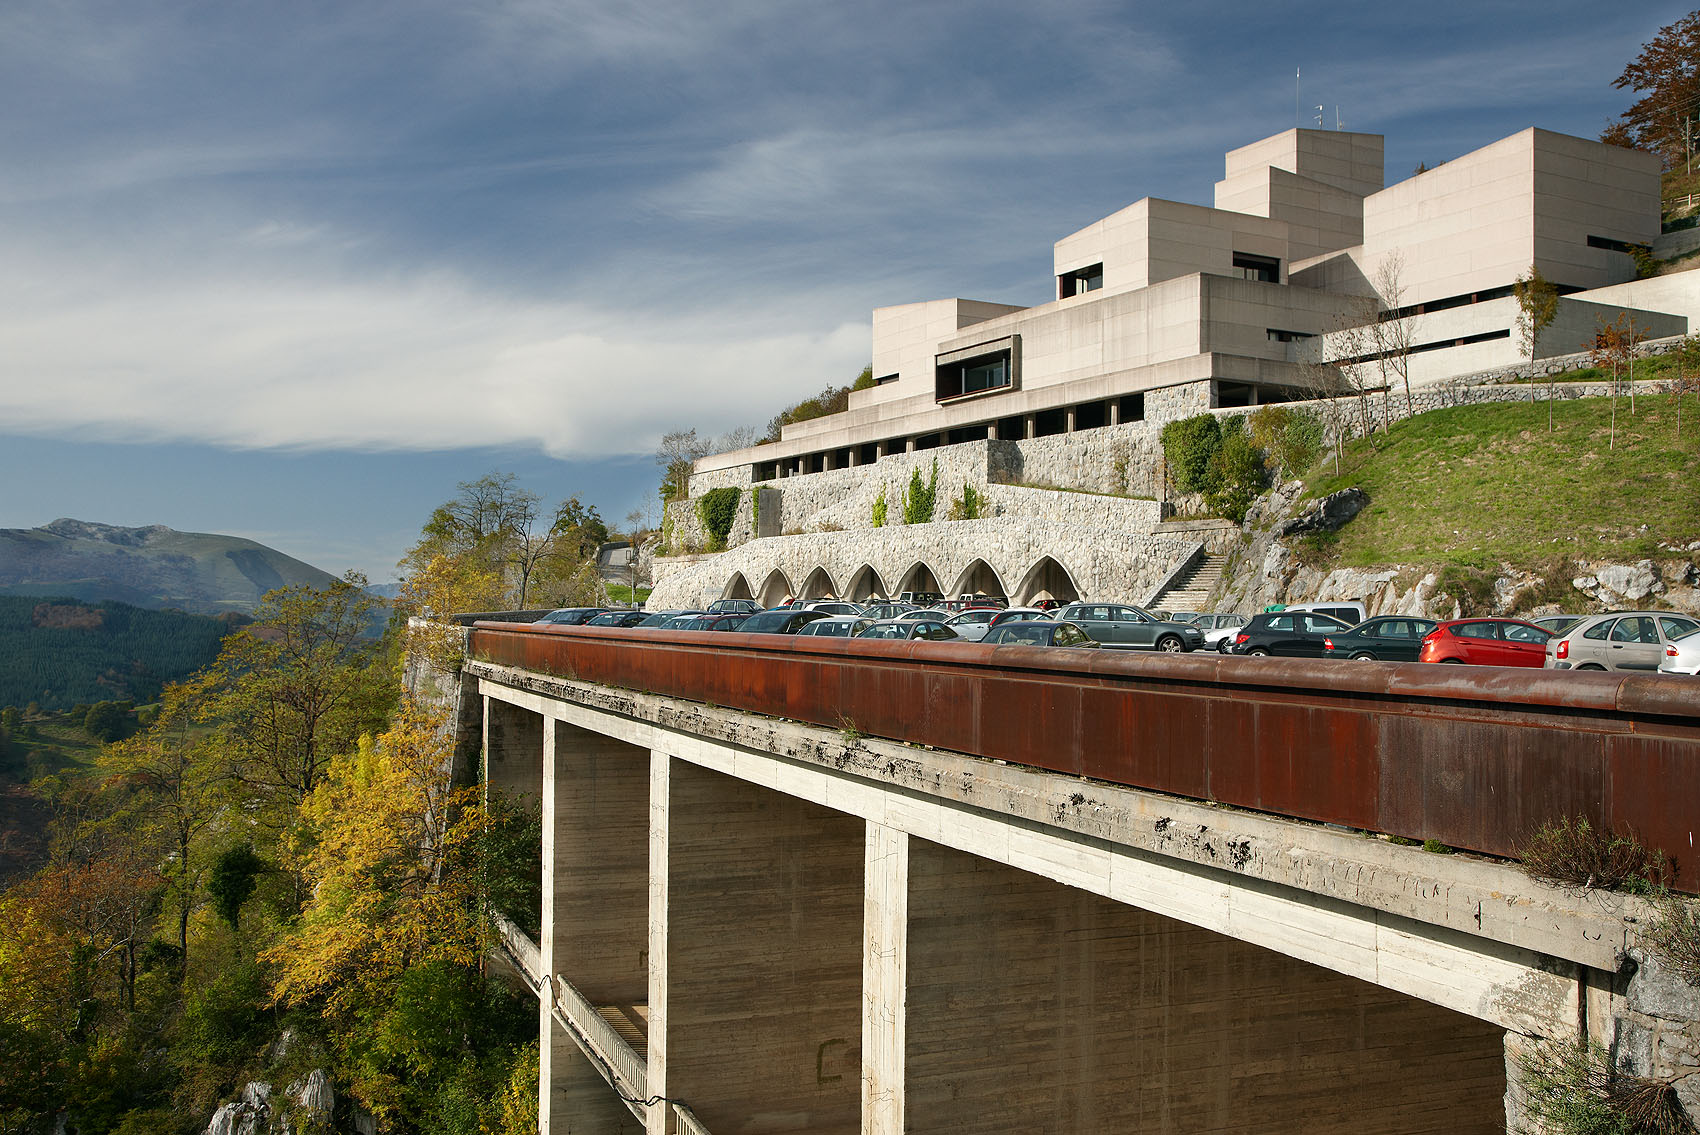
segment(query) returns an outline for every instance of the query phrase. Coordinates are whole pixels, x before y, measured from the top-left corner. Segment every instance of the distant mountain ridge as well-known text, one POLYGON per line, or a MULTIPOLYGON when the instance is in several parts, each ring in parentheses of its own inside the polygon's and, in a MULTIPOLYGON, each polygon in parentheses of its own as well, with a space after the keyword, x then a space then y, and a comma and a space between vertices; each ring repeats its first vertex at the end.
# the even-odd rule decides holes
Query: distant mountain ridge
POLYGON ((34 529, 0 529, 0 595, 58 596, 90 602, 112 600, 152 609, 172 607, 199 614, 252 613, 265 592, 282 586, 327 586, 336 576, 250 539, 215 534, 182 532, 163 526, 125 527, 62 518, 34 529))

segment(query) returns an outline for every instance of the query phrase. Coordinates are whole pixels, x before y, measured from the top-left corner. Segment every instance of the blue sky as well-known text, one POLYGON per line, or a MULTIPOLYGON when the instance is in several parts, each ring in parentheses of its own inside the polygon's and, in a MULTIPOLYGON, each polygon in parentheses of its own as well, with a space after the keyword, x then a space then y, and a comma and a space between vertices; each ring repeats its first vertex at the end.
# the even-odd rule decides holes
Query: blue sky
POLYGON ((521 0, 206 4, 66 1, 0 7, 0 509, 0 527, 31 527, 59 517, 249 535, 334 572, 356 567, 383 581, 430 511, 463 481, 500 468, 552 501, 574 492, 616 520, 654 490, 653 444, 667 428, 758 426, 786 403, 853 376, 867 361, 870 308, 948 294, 1031 304, 1049 299, 1051 242, 1145 195, 1208 203, 1223 151, 1294 125, 1294 68, 1303 68, 1303 103, 1386 138, 1390 182, 1530 125, 1592 137, 1630 100, 1609 83, 1657 28, 1685 15, 1686 4, 1579 1, 1386 4, 907 2, 877 3, 521 0))

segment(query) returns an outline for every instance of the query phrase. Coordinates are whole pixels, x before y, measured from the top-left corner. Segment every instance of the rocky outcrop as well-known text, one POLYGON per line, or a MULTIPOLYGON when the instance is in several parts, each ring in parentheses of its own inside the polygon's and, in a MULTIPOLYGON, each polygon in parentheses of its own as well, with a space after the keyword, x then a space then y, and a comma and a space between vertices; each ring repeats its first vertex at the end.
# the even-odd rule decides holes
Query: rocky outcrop
POLYGON ((1323 498, 1314 506, 1298 516, 1280 523, 1276 529, 1278 535, 1284 537, 1313 532, 1336 531, 1360 513, 1369 502, 1367 494, 1357 487, 1340 490, 1323 498))
POLYGON ((236 1100, 221 1105, 211 1118, 204 1135, 305 1135, 309 1133, 330 1131, 336 1107, 336 1094, 324 1069, 314 1069, 305 1076, 291 1083, 280 1098, 275 1097, 270 1082, 252 1081, 244 1085, 236 1100))

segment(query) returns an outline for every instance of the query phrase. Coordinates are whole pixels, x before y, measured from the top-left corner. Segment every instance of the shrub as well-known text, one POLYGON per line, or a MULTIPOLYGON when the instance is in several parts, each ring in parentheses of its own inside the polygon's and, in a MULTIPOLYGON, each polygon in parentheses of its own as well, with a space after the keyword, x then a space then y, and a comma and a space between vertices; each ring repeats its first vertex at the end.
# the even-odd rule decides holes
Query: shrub
POLYGON ((1282 477, 1292 477, 1306 469, 1321 452, 1323 443, 1322 422, 1310 411, 1275 405, 1262 406, 1250 416, 1247 423, 1252 442, 1266 453, 1265 462, 1271 471, 1282 477))
POLYGON ((929 523, 933 518, 936 504, 938 465, 936 456, 933 460, 929 479, 923 484, 919 468, 914 469, 901 503, 903 520, 906 525, 929 523))
POLYGON ((1234 419, 1220 428, 1219 441, 1207 464, 1203 492, 1205 503, 1214 512, 1237 523, 1242 523, 1251 503, 1262 490, 1264 478, 1264 456, 1247 435, 1239 419, 1234 419))
POLYGON ((888 505, 886 489, 883 485, 873 503, 871 518, 873 527, 878 528, 883 527, 887 524, 888 505))
POLYGON ((1579 574, 1575 561, 1567 557, 1557 557, 1538 570, 1539 580, 1519 590, 1511 601, 1511 611, 1516 612, 1525 612, 1544 605, 1564 606, 1576 602, 1578 594, 1571 581, 1579 574))
POLYGON ((965 482, 964 493, 953 501, 947 519, 953 521, 981 519, 988 514, 989 503, 984 495, 976 489, 972 483, 965 482))
POLYGON ((707 491, 697 502, 698 515, 714 546, 718 548, 724 546, 736 514, 741 491, 734 487, 722 487, 707 491))
POLYGON ((1632 831, 1616 832, 1606 827, 1595 828, 1586 817, 1564 817, 1540 826, 1517 852, 1525 872, 1535 879, 1561 886, 1589 889, 1593 888, 1642 892, 1667 884, 1672 871, 1664 853, 1646 848, 1632 831))
POLYGON ((1591 1042, 1586 1046, 1559 1040, 1534 1040, 1515 1057, 1522 1077, 1520 1096, 1527 1115, 1538 1129, 1558 1135, 1676 1135, 1693 1131, 1671 1084, 1616 1072, 1604 1047, 1591 1042))
POLYGON ((761 487, 752 485, 749 490, 751 509, 751 531, 752 537, 759 536, 760 532, 759 521, 761 487))
POLYGON ((1181 492, 1201 492, 1206 488, 1209 463, 1221 442, 1221 424, 1213 414, 1205 413, 1167 423, 1161 433, 1164 454, 1174 486, 1181 492))
POLYGON ((244 843, 227 850, 218 857, 210 873, 207 886, 215 910, 233 930, 238 928, 241 907, 253 893, 258 875, 270 868, 270 864, 257 855, 250 844, 244 843))
POLYGON ((1700 985, 1700 906, 1693 901, 1666 891, 1654 897, 1655 916, 1643 931, 1644 942, 1665 961, 1673 971, 1692 984, 1700 985))
POLYGON ((1458 602, 1461 617, 1470 617, 1491 612, 1495 597, 1493 576, 1479 569, 1457 565, 1448 565, 1438 574, 1435 593, 1458 602))

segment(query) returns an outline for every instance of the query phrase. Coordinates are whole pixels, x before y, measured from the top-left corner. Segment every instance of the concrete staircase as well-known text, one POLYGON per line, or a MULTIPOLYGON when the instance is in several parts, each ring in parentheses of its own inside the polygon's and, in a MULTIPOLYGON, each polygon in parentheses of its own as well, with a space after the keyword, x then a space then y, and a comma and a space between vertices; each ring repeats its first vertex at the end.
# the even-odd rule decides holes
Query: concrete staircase
POLYGON ((1226 559, 1225 555, 1204 553, 1196 557, 1190 567, 1161 592, 1148 606, 1153 610, 1182 611, 1205 611, 1210 596, 1220 578, 1226 559))

